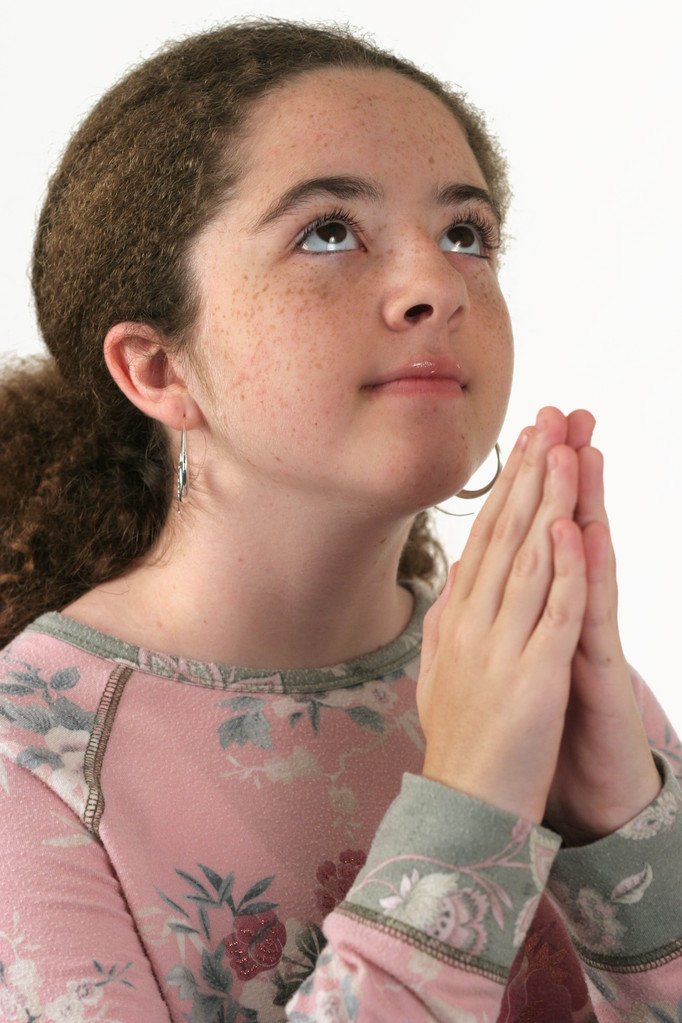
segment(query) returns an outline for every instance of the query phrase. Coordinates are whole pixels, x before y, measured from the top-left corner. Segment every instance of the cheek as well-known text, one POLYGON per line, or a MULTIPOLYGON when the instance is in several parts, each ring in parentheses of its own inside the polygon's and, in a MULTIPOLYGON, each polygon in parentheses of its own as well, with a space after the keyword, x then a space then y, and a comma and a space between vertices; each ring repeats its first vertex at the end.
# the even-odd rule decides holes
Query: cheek
POLYGON ((218 399, 217 413, 228 431, 237 428, 277 440, 283 438, 309 448, 314 438, 338 432, 339 418, 348 406, 348 394, 343 394, 342 371, 349 368, 343 351, 351 309, 343 309, 330 284, 298 282, 294 284, 272 282, 258 283, 252 290, 250 276, 245 273, 239 293, 214 311, 210 328, 204 335, 210 340, 213 382, 218 399), (221 392, 226 399, 221 410, 221 392))
POLYGON ((514 357, 512 327, 507 305, 497 283, 491 280, 483 280, 474 297, 475 305, 480 311, 477 333, 479 339, 481 358, 485 365, 484 373, 497 392, 510 391, 514 357))

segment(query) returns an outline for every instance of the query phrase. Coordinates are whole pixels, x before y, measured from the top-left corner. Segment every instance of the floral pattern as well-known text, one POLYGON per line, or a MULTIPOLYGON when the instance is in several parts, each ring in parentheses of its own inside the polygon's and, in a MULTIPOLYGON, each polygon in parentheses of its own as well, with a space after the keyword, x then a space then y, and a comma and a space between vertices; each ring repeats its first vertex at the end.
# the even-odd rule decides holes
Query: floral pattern
POLYGON ((620 833, 623 838, 638 840, 650 839, 662 831, 669 831, 673 826, 680 809, 677 799, 672 793, 668 792, 662 794, 650 807, 632 821, 626 824, 620 829, 620 833))
POLYGON ((317 888, 316 893, 317 906, 325 915, 333 910, 337 904, 344 899, 359 871, 366 861, 366 854, 361 850, 345 850, 339 854, 338 865, 331 861, 326 861, 319 866, 316 873, 317 879, 321 886, 317 888))
MULTIPOLYGON (((186 892, 169 894, 157 888, 160 900, 175 913, 166 921, 168 931, 183 939, 190 935, 201 955, 201 975, 184 962, 176 965, 166 975, 166 984, 179 989, 180 997, 192 1001, 192 1020, 211 1022, 219 1011, 228 1019, 256 1020, 259 1008, 284 1005, 313 971, 326 940, 317 924, 298 925, 289 933, 277 911, 279 904, 263 897, 276 880, 274 875, 257 879, 237 902, 235 892, 235 872, 223 874, 201 863, 193 873, 176 868, 176 874, 185 884, 186 892), (268 974, 265 984, 258 977, 268 974)), ((338 864, 330 860, 319 865, 315 876, 323 887, 318 889, 318 902, 337 904, 345 895, 366 857, 362 850, 344 850, 339 854, 338 864)))
POLYGON ((552 883, 551 890, 563 907, 570 926, 580 942, 587 948, 604 953, 616 952, 620 947, 622 937, 626 931, 626 927, 618 920, 618 905, 590 887, 580 888, 576 897, 572 898, 567 887, 558 883, 552 883))
POLYGON ((25 932, 21 928, 20 914, 15 911, 13 915, 13 928, 11 932, 0 931, 0 947, 5 958, 0 961, 0 1017, 4 1023, 86 1023, 92 1021, 115 1023, 108 1015, 105 988, 111 984, 121 984, 134 989, 134 985, 127 975, 133 965, 130 961, 123 966, 116 964, 107 967, 97 960, 92 960, 92 969, 88 976, 67 980, 62 993, 50 998, 43 993, 44 983, 38 963, 32 956, 43 948, 39 943, 27 941, 25 932), (9 953, 12 959, 5 959, 9 953))
MULTIPOLYGON (((378 990, 387 1018, 423 1020, 427 1013, 459 1023, 524 1023, 589 1023, 604 1005, 605 1018, 682 1023, 674 951, 629 973, 595 968, 600 956, 636 956, 659 923, 646 917, 679 860, 682 795, 669 779, 656 802, 618 832, 617 856, 601 855, 601 873, 586 874, 579 858, 591 849, 562 851, 548 832, 463 795, 462 813, 448 816, 449 795, 430 791, 428 827, 414 827, 409 815, 398 818, 377 864, 376 842, 402 778, 412 778, 418 797, 426 799, 426 782, 419 775, 425 745, 414 703, 417 665, 406 671, 414 638, 403 638, 374 679, 362 665, 267 675, 128 649, 120 655, 115 638, 100 637, 90 653, 76 624, 65 639, 28 630, 0 655, 0 798, 17 798, 12 811, 36 841, 18 846, 6 828, 0 842, 22 910, 13 913, 12 898, 0 899, 0 1018, 11 1023, 122 1023, 151 1002, 178 1023, 270 1023, 277 1020, 355 1020, 378 990), (101 777, 105 804, 101 835, 86 831, 82 818, 87 791, 83 765, 93 763, 105 707, 112 741, 101 777), (51 942, 73 939, 71 975, 56 976, 32 884, 50 884, 55 866, 64 911, 49 919, 51 942), (90 931, 74 911, 92 897, 93 880, 106 910, 90 931), (131 951, 107 954, 106 928, 128 926, 131 951), (122 681, 109 712, 101 694, 112 679, 122 681), (441 825, 445 836, 437 855, 429 845, 441 825)), ((682 747, 640 683, 636 684, 651 743, 682 772, 682 747)))

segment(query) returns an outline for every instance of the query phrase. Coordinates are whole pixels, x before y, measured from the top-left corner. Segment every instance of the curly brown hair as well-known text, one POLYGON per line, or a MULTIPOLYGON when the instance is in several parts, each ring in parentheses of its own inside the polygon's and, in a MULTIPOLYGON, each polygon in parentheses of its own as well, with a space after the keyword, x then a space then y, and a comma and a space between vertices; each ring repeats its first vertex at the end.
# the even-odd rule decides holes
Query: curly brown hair
MULTIPOLYGON (((505 157, 477 107, 432 76, 343 26, 247 17, 167 45, 118 81, 97 103, 70 140, 49 185, 39 220, 33 251, 32 282, 39 325, 50 355, 7 359, 0 382, 0 415, 5 426, 0 443, 0 647, 46 610, 58 609, 142 561, 160 535, 174 500, 175 472, 168 435, 160 422, 143 414, 116 385, 103 358, 103 340, 111 326, 122 321, 143 322, 159 332, 167 355, 187 358, 203 382, 200 368, 192 363, 193 329, 200 301, 190 275, 188 254, 194 239, 225 203, 240 174, 236 147, 253 101, 299 73, 328 66, 391 69, 422 85, 443 101, 461 124, 504 224, 511 198, 505 157)), ((428 509, 417 513, 399 562, 398 579, 418 578, 443 585, 448 567, 445 551, 430 526, 428 509)))

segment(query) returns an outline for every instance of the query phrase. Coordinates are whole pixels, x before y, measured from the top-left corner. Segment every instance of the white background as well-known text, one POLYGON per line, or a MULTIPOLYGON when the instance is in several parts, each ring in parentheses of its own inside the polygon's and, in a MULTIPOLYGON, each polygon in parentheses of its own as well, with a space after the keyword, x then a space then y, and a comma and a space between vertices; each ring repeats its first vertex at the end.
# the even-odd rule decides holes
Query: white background
MULTIPOLYGON (((682 100, 682 43, 677 2, 579 1, 561 5, 537 0, 499 0, 399 5, 363 0, 253 3, 248 8, 229 2, 167 0, 154 8, 123 0, 112 6, 77 3, 11 5, 1 41, 3 156, 0 166, 3 224, 0 352, 42 352, 31 303, 28 272, 33 230, 48 178, 72 130, 101 94, 128 68, 170 40, 240 16, 261 15, 345 22, 462 90, 481 109, 508 156, 514 197, 509 226, 513 239, 499 278, 511 312, 516 346, 516 377, 500 445, 505 459, 518 433, 543 404, 591 410, 598 420, 593 443, 604 453, 607 503, 618 564, 620 626, 626 656, 650 685, 680 734, 682 727, 679 577, 682 567, 679 533, 682 339, 679 238, 682 227, 680 108, 682 100)), ((454 519, 436 513, 439 532, 452 562, 460 556, 473 518, 454 519)), ((452 511, 478 510, 484 501, 450 500, 445 507, 452 511)), ((468 486, 483 486, 495 470, 492 456, 468 486)))

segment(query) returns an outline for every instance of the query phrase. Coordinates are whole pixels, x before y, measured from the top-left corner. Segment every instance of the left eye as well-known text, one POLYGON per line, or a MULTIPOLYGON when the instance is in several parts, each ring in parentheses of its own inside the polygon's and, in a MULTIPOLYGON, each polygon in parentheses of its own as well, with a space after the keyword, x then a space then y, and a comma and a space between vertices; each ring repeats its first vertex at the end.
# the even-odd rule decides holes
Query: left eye
POLYGON ((480 238, 480 232, 474 227, 467 223, 455 224, 448 228, 444 235, 455 247, 447 251, 465 252, 466 254, 477 255, 481 255, 482 251, 471 253, 467 253, 467 248, 473 244, 478 245, 481 251, 483 247, 480 238))

